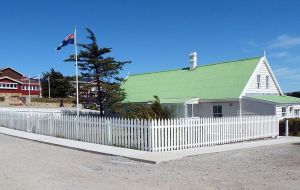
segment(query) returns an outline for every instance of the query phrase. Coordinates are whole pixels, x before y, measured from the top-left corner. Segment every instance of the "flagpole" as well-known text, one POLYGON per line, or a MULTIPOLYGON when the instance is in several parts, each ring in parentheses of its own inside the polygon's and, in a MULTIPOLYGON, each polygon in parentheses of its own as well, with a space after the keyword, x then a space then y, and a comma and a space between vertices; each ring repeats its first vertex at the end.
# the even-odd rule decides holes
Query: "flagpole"
POLYGON ((42 91, 41 86, 41 75, 39 73, 39 97, 42 98, 42 92, 41 89, 42 91))
POLYGON ((77 55, 77 37, 76 26, 75 28, 74 34, 74 38, 75 54, 75 59, 76 75, 76 98, 77 106, 76 104, 77 110, 77 118, 79 115, 79 94, 78 79, 78 70, 77 55))
POLYGON ((29 78, 29 101, 31 104, 31 86, 30 75, 29 78))

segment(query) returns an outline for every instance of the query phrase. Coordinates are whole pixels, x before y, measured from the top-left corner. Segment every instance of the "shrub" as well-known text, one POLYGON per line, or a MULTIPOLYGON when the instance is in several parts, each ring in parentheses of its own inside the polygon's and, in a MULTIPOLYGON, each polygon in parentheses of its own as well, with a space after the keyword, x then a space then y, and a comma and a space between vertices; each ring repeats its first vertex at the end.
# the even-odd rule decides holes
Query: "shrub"
POLYGON ((0 97, 0 102, 4 102, 5 100, 5 98, 4 97, 0 97))
MULTIPOLYGON (((289 124, 289 135, 292 136, 300 136, 300 118, 290 118, 289 120, 288 118, 289 124)), ((285 125, 286 119, 284 119, 280 121, 279 128, 279 135, 285 135, 285 125)))
POLYGON ((120 109, 116 112, 122 117, 136 119, 164 119, 171 118, 172 114, 172 110, 162 106, 158 97, 159 96, 154 96, 154 99, 151 103, 147 104, 136 104, 130 103, 125 105, 120 105, 121 109, 120 109))
POLYGON ((63 99, 63 102, 66 103, 74 103, 75 98, 50 98, 51 99, 47 98, 32 98, 31 101, 32 102, 48 103, 58 103, 58 105, 61 101, 63 99))

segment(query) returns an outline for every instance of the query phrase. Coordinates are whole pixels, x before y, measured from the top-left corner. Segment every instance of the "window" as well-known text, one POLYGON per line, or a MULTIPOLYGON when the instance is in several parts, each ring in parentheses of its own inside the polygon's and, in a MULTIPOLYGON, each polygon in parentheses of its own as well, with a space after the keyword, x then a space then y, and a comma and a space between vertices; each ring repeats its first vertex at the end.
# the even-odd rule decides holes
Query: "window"
POLYGON ((285 117, 286 115, 286 107, 282 107, 282 117, 285 117))
POLYGON ((266 76, 266 89, 269 89, 269 76, 266 76))
POLYGON ((217 105, 213 106, 213 117, 222 117, 222 106, 220 105, 217 105))
POLYGON ((0 88, 3 89, 17 89, 17 84, 15 83, 0 83, 0 88))
POLYGON ((300 116, 300 109, 295 109, 294 112, 295 117, 296 116, 300 116))
POLYGON ((260 89, 261 87, 261 75, 257 75, 257 89, 260 89))
POLYGON ((187 104, 187 116, 189 117, 193 117, 193 104, 187 104))

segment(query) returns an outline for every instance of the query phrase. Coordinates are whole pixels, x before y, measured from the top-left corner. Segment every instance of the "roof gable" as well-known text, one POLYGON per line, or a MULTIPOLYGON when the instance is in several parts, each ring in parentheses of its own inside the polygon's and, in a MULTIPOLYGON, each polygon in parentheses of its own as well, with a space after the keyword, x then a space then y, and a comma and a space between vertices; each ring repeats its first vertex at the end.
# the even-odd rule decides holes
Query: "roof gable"
POLYGON ((1 77, 7 76, 11 78, 17 79, 21 79, 23 78, 23 74, 19 72, 12 68, 9 67, 1 69, 0 76, 1 77))
POLYGON ((248 94, 278 94, 283 95, 282 91, 272 70, 270 66, 266 57, 265 56, 260 59, 260 60, 251 76, 248 81, 243 91, 240 96, 240 98, 247 95, 248 94), (261 77, 260 81, 261 85, 259 89, 257 87, 257 75, 260 75, 261 77), (269 83, 268 90, 266 87, 266 76, 269 76, 269 83))
POLYGON ((0 77, 0 81, 2 82, 3 80, 4 82, 9 81, 16 82, 21 84, 22 82, 19 81, 6 76, 2 77, 0 77))
POLYGON ((127 95, 125 102, 146 102, 153 99, 153 95, 157 95, 161 99, 199 98, 204 100, 225 99, 238 99, 244 88, 257 65, 261 57, 254 58, 241 60, 200 66, 196 67, 194 70, 182 69, 167 71, 152 73, 138 74, 129 76, 126 81, 122 86, 126 91, 127 95))

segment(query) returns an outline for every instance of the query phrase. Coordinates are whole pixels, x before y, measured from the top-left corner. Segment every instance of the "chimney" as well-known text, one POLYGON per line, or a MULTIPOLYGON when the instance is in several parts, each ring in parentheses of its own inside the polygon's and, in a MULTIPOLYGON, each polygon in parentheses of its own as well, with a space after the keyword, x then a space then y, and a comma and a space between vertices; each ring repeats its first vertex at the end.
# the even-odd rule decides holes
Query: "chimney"
POLYGON ((197 66, 197 52, 193 52, 189 54, 190 69, 191 70, 195 69, 197 66))

